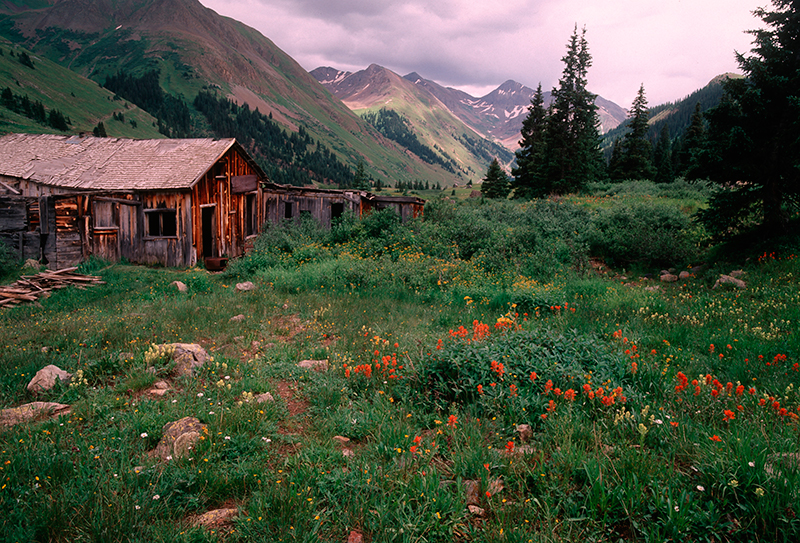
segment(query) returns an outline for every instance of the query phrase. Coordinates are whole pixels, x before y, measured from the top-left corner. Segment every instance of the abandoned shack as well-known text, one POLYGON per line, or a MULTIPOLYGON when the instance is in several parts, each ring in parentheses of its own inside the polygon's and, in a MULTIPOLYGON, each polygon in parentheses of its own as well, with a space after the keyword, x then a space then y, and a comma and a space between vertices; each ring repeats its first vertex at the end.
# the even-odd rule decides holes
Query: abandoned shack
POLYGON ((22 259, 32 258, 57 269, 72 266, 92 255, 111 261, 125 259, 133 263, 192 266, 200 259, 240 256, 267 220, 275 224, 287 219, 297 220, 306 212, 326 227, 348 210, 357 216, 392 207, 404 222, 421 215, 426 201, 416 197, 379 196, 365 191, 286 186, 269 183, 264 172, 234 139, 174 139, 138 140, 43 134, 11 134, 0 137, 0 238, 22 259))
POLYGON ((305 213, 313 217, 324 227, 329 228, 334 220, 348 211, 360 216, 367 214, 374 210, 390 208, 396 212, 403 222, 422 215, 425 201, 417 197, 403 197, 379 196, 362 190, 341 190, 310 187, 299 187, 266 183, 263 187, 264 215, 265 221, 277 224, 284 220, 296 220, 305 213))
POLYGON ((261 183, 267 180, 265 174, 234 139, 176 139, 138 140, 43 134, 11 134, 0 137, 0 236, 23 258, 39 259, 55 268, 70 266, 91 255, 114 261, 124 258, 131 262, 172 266, 192 266, 201 258, 238 255, 243 254, 248 238, 257 234, 263 221, 261 183))

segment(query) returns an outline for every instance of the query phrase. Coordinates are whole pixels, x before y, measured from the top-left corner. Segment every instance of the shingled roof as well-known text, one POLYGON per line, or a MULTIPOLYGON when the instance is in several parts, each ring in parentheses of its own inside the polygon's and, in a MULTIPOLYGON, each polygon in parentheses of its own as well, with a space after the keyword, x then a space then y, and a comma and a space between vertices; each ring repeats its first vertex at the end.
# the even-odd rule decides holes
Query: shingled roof
POLYGON ((141 140, 46 134, 10 134, 0 137, 0 175, 25 179, 48 185, 79 190, 162 190, 191 188, 232 146, 238 145, 234 139, 161 139, 141 140))

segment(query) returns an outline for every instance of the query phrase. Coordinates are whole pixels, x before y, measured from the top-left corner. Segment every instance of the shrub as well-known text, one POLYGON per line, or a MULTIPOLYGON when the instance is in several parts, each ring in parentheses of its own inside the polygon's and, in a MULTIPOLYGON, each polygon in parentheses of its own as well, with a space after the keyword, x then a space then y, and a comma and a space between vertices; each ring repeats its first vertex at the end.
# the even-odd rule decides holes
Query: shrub
POLYGON ((629 265, 634 264, 646 267, 669 265, 691 259, 696 252, 691 238, 689 218, 675 206, 659 202, 642 202, 629 205, 620 205, 598 211, 593 220, 589 236, 589 242, 592 254, 603 257, 611 264, 629 265))

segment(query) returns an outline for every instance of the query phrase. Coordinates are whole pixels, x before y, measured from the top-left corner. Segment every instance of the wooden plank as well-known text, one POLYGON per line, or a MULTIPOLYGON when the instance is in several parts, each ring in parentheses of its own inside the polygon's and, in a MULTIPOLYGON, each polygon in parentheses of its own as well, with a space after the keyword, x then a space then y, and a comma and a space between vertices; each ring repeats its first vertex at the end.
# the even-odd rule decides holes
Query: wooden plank
POLYGON ((231 178, 231 190, 232 194, 239 194, 256 191, 258 188, 258 179, 256 175, 239 175, 231 178))

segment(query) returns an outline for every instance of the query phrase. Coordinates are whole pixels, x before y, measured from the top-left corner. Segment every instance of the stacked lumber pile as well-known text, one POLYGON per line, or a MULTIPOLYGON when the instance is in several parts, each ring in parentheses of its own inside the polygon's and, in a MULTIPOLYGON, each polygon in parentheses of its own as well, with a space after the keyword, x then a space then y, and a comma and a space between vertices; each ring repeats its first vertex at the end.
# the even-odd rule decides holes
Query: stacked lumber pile
POLYGON ((13 284, 8 286, 0 286, 0 307, 10 307, 25 302, 36 302, 39 298, 49 296, 51 291, 72 286, 77 288, 84 289, 88 286, 104 283, 99 276, 92 276, 73 273, 77 268, 73 267, 54 271, 47 270, 35 275, 23 276, 13 284))

